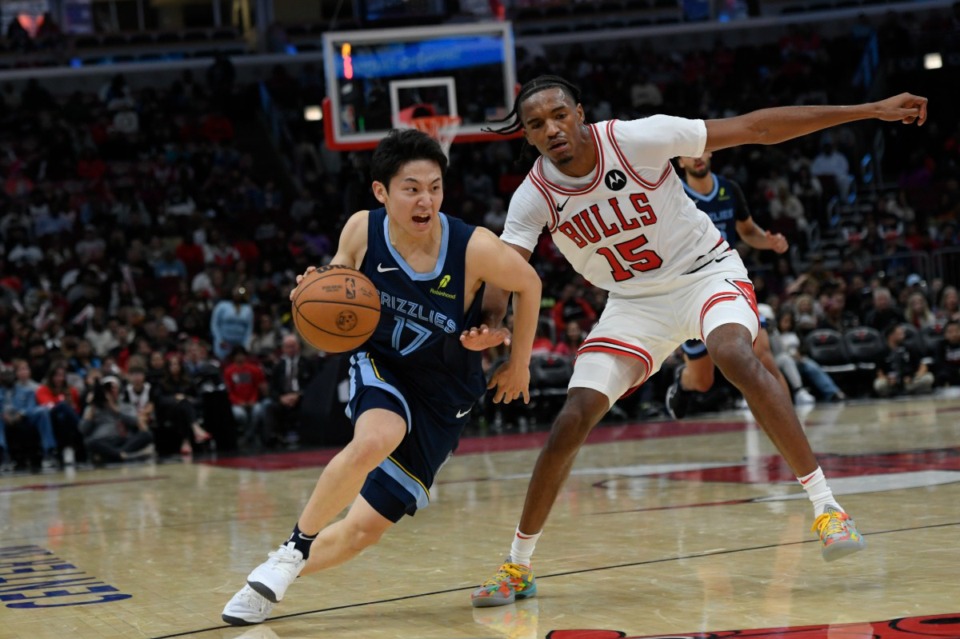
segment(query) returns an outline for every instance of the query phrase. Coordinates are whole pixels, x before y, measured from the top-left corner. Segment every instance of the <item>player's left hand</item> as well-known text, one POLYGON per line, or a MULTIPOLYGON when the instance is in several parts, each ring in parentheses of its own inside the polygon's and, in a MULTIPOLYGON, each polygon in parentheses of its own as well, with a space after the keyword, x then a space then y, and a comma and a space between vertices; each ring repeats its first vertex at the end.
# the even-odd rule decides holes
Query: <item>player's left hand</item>
POLYGON ((508 403, 522 397, 525 404, 529 404, 529 390, 530 374, 529 365, 514 362, 512 358, 496 369, 488 384, 488 389, 496 389, 492 400, 496 403, 508 403))
POLYGON ((460 337, 461 344, 469 350, 476 351, 482 351, 488 348, 499 346, 501 344, 509 346, 511 342, 511 333, 507 328, 503 327, 491 329, 486 324, 482 324, 478 327, 474 327, 463 331, 460 337))
POLYGON ((908 93, 903 93, 875 103, 880 110, 876 117, 881 120, 890 122, 899 121, 905 124, 911 124, 915 122, 921 127, 927 119, 927 98, 913 95, 908 93))
POLYGON ((768 240, 768 245, 770 249, 779 254, 781 254, 787 251, 789 247, 789 243, 783 235, 779 233, 776 234, 766 231, 766 235, 768 240))

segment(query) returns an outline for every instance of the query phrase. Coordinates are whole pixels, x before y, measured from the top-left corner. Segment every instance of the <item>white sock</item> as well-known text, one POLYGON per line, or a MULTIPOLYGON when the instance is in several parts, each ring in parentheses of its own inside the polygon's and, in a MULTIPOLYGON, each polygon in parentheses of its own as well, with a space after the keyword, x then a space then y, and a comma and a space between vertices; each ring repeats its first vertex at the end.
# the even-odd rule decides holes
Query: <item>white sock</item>
POLYGON ((807 493, 809 499, 813 504, 815 512, 815 517, 821 516, 827 506, 831 506, 843 512, 843 509, 834 498, 832 491, 828 485, 821 468, 818 466, 815 471, 803 477, 798 477, 798 481, 807 493))
POLYGON ((543 532, 532 535, 526 534, 521 532, 518 525, 511 547, 510 556, 510 561, 528 567, 531 565, 531 558, 538 540, 543 532))

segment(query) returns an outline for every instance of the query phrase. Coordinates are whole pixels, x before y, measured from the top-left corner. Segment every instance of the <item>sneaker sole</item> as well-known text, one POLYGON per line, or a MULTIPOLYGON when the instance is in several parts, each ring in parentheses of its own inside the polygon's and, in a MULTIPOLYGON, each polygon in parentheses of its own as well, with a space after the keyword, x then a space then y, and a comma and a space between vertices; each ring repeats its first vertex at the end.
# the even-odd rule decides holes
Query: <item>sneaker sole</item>
POLYGON ((516 601, 534 597, 537 593, 535 584, 533 588, 528 590, 524 593, 515 593, 513 597, 508 599, 487 597, 475 598, 471 599, 472 607, 479 608, 495 607, 513 604, 516 601))
POLYGON ((832 562, 856 553, 866 548, 866 542, 862 540, 859 542, 838 542, 828 547, 823 549, 822 553, 823 559, 827 562, 832 562))
POLYGON ((221 614, 221 619, 226 623, 233 626, 244 626, 255 625, 263 622, 261 621, 250 621, 237 617, 225 614, 221 614))
POLYGON ((273 590, 261 582, 249 581, 246 583, 259 594, 274 604, 279 603, 279 600, 273 590))

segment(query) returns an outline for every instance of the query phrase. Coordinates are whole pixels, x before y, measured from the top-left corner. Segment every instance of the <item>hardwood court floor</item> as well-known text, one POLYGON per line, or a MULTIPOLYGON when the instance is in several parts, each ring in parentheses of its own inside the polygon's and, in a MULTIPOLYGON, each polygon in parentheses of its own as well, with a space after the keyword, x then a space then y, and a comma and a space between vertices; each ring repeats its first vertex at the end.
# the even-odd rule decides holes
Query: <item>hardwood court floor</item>
MULTIPOLYGON (((550 630, 591 629, 621 630, 631 637, 745 629, 795 628, 754 632, 739 636, 856 639, 863 637, 960 637, 960 399, 941 398, 819 407, 804 417, 808 433, 836 492, 868 538, 868 551, 836 563, 824 564, 810 528, 812 509, 763 434, 740 412, 703 419, 601 427, 583 450, 539 545, 535 563, 541 596, 508 607, 475 611, 469 606, 470 589, 493 572, 507 552, 542 434, 469 440, 441 474, 429 508, 397 525, 380 544, 349 564, 296 582, 267 625, 234 629, 221 623, 220 610, 254 566, 285 537, 312 488, 325 452, 205 463, 145 465, 70 474, 20 475, 0 479, 0 639, 197 637, 202 639, 385 638, 416 639, 544 638, 550 630), (902 617, 911 618, 894 624, 869 624, 902 617), (829 625, 803 632, 797 626, 829 625)), ((619 636, 593 632, 582 639, 619 636)))

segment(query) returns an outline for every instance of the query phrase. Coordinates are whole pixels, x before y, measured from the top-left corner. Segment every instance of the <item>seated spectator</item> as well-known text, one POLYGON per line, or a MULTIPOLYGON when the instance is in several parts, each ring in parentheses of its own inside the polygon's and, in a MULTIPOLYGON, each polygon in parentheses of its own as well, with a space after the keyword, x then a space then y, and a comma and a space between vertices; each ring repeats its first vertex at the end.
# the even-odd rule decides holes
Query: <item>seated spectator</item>
POLYGON ((586 299, 581 286, 572 282, 564 286, 560 295, 552 310, 552 317, 558 334, 564 333, 569 322, 576 321, 583 330, 590 330, 598 315, 586 299))
POLYGON ((772 220, 770 228, 782 233, 790 233, 795 231, 806 232, 808 225, 803 205, 799 198, 791 193, 787 184, 779 184, 775 194, 768 204, 768 211, 772 220))
POLYGON ((101 358, 94 354, 92 345, 87 339, 82 339, 77 342, 75 351, 73 356, 67 363, 68 371, 77 375, 81 378, 85 378, 90 369, 99 369, 101 366, 101 358))
POLYGON ((94 356, 101 358, 105 357, 110 351, 118 346, 114 332, 109 325, 107 321, 106 312, 103 306, 94 307, 92 315, 87 322, 85 331, 83 335, 84 339, 90 343, 94 356))
POLYGON ((808 294, 800 294, 796 299, 793 306, 795 314, 795 330, 802 336, 820 325, 821 315, 817 310, 813 296, 808 294))
POLYGON ((890 290, 885 287, 876 287, 873 292, 873 303, 872 308, 865 313, 863 324, 884 332, 889 326, 903 322, 904 318, 903 314, 899 308, 895 306, 890 290))
POLYGON ((842 200, 846 200, 853 179, 850 173, 848 160, 836 147, 831 138, 825 137, 820 151, 814 158, 810 167, 811 173, 816 176, 822 181, 828 178, 834 183, 838 194, 842 200))
POLYGON ((246 349, 238 345, 233 351, 230 363, 225 366, 223 375, 233 414, 239 428, 241 442, 252 443, 258 439, 262 440, 264 433, 266 399, 269 391, 264 370, 260 364, 249 359, 246 349))
POLYGON ((940 295, 940 299, 935 313, 938 323, 944 323, 953 320, 960 320, 960 294, 958 294, 958 289, 954 286, 945 286, 940 295))
POLYGON ((67 383, 67 366, 65 361, 57 360, 50 366, 43 383, 36 390, 37 401, 40 406, 48 409, 56 440, 60 443, 65 465, 71 464, 77 451, 83 443, 79 432, 80 398, 78 390, 67 383))
POLYGON ((267 431, 264 444, 271 447, 279 438, 289 444, 294 444, 300 439, 296 430, 299 425, 301 405, 304 391, 316 372, 316 361, 312 358, 302 357, 299 337, 293 333, 284 337, 282 343, 282 356, 273 367, 269 380, 270 400, 267 410, 267 431))
POLYGON ((937 386, 960 386, 960 321, 951 318, 944 328, 944 340, 939 343, 935 357, 935 378, 937 386))
POLYGON ((564 333, 559 339, 554 351, 555 355, 563 356, 572 358, 576 356, 578 350, 586 338, 586 334, 578 321, 574 320, 567 323, 564 333))
POLYGON ((48 409, 39 405, 37 401, 37 390, 39 386, 31 377, 31 370, 26 360, 17 359, 12 362, 12 370, 5 368, 0 374, 0 419, 6 428, 24 422, 39 433, 42 457, 41 465, 45 470, 57 467, 57 445, 48 409))
POLYGON ((838 287, 830 294, 825 296, 823 304, 823 314, 818 327, 821 328, 830 328, 842 333, 848 329, 853 328, 859 325, 859 318, 854 314, 846 310, 846 305, 847 297, 844 291, 838 287))
POLYGON ((280 327, 271 313, 262 313, 258 316, 257 325, 251 340, 250 352, 252 356, 265 363, 267 367, 272 365, 280 349, 283 335, 280 327))
POLYGON ((163 351, 155 349, 151 351, 147 359, 146 372, 146 379, 150 384, 154 386, 158 385, 166 373, 167 362, 163 351))
POLYGON ((180 453, 184 456, 192 455, 195 447, 211 440, 211 434, 203 428, 197 414, 199 395, 195 379, 185 370, 180 355, 175 353, 166 357, 163 374, 156 384, 157 389, 155 393, 157 421, 163 427, 170 429, 180 445, 180 453))
POLYGON ((929 393, 934 385, 934 375, 928 368, 927 363, 905 346, 906 333, 902 322, 889 327, 885 333, 887 348, 877 364, 877 372, 873 390, 881 397, 890 397, 904 394, 909 395, 929 393))
POLYGON ((793 392, 795 402, 799 404, 798 397, 804 397, 800 391, 807 392, 804 388, 804 382, 809 383, 817 392, 820 398, 828 402, 845 400, 846 396, 830 376, 816 361, 802 353, 800 336, 794 331, 794 312, 785 309, 779 316, 776 331, 768 324, 771 348, 778 366, 784 374, 793 392))
POLYGON ((908 296, 905 317, 906 322, 919 329, 927 328, 936 325, 936 318, 930 309, 925 295, 919 291, 914 291, 908 296))
POLYGON ((91 392, 90 402, 84 410, 79 427, 90 459, 95 465, 149 458, 155 454, 152 435, 147 422, 143 417, 137 417, 120 410, 119 398, 121 382, 119 378, 108 374, 100 379, 91 392))

